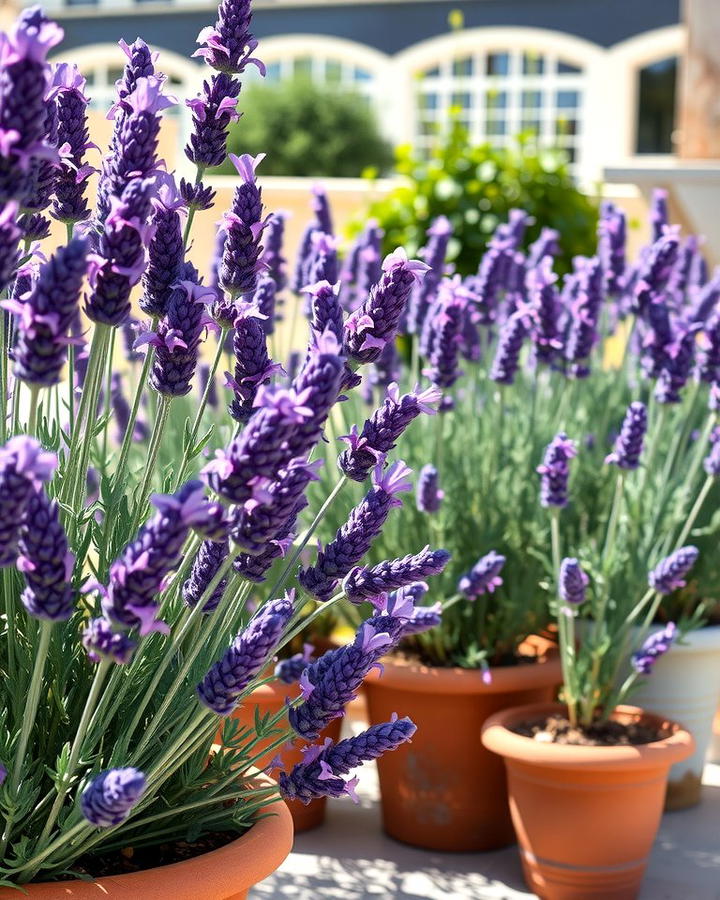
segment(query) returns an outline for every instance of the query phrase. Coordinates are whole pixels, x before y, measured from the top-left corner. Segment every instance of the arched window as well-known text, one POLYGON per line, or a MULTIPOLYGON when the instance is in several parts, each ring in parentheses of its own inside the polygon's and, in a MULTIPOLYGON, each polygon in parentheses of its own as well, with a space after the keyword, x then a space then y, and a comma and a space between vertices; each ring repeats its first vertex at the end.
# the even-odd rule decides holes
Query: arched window
POLYGON ((635 152, 639 154, 669 154, 674 151, 672 136, 675 126, 675 101, 678 61, 677 56, 670 56, 640 68, 637 73, 637 119, 635 152))
POLYGON ((419 72, 417 79, 417 145, 428 153, 453 114, 468 131, 474 143, 488 142, 496 147, 506 146, 520 132, 535 134, 543 145, 559 147, 566 151, 571 165, 576 166, 581 153, 585 75, 582 67, 556 53, 517 47, 496 48, 463 53, 444 60, 419 72))

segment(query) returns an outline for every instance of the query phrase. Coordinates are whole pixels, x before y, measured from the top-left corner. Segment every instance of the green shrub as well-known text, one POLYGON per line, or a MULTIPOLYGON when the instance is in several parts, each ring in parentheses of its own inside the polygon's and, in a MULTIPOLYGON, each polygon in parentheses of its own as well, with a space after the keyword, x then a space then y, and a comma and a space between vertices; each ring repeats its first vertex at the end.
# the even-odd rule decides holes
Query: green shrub
POLYGON ((572 256, 594 253, 597 204, 577 189, 569 173, 563 152, 539 149, 533 141, 520 137, 515 147, 497 150, 486 144, 470 147, 465 129, 455 124, 444 143, 426 161, 406 145, 396 150, 396 171, 410 180, 370 207, 369 215, 377 219, 385 231, 386 252, 403 245, 412 257, 425 242, 425 231, 434 217, 446 215, 455 229, 448 257, 461 275, 473 274, 489 239, 499 222, 507 220, 508 209, 520 207, 534 216, 535 224, 527 231, 526 242, 533 242, 543 227, 553 227, 560 232, 561 254, 556 263, 558 272, 570 271, 572 256))
MULTIPOLYGON (((257 154, 273 148, 263 163, 261 174, 330 177, 360 177, 368 167, 381 174, 392 167, 393 156, 391 147, 380 135, 374 114, 360 95, 334 88, 317 86, 304 78, 272 84, 253 85, 243 92, 242 107, 245 114, 231 132, 228 146, 231 152, 257 154)), ((232 166, 227 162, 217 171, 234 174, 232 166)))

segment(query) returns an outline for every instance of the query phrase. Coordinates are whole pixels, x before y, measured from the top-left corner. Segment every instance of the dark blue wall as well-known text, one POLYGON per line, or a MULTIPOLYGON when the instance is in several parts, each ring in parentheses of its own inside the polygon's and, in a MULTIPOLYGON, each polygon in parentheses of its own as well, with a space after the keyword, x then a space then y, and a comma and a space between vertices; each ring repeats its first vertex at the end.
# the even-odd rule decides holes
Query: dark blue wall
MULTIPOLYGON (((489 26, 532 26, 566 32, 606 46, 643 32, 677 23, 680 19, 679 0, 473 0, 442 2, 379 3, 350 5, 261 8, 255 11, 253 29, 257 37, 294 33, 320 34, 347 38, 389 53, 395 53, 413 44, 449 31, 447 20, 450 10, 463 11, 466 28, 489 26)), ((133 17, 127 14, 62 20, 66 35, 63 49, 117 40, 122 37, 129 41, 140 35, 150 44, 186 55, 193 51, 198 30, 214 20, 213 12, 184 12, 180 9, 170 14, 166 11, 133 17)))

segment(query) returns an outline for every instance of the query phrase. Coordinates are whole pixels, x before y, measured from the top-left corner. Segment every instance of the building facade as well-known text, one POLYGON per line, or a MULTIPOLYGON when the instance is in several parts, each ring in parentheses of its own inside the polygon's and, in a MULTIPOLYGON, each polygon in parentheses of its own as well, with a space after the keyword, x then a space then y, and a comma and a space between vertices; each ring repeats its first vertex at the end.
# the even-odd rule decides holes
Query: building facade
MULTIPOLYGON (((639 154, 672 154, 676 71, 685 38, 678 0, 408 0, 352 2, 307 2, 303 0, 255 0, 253 30, 260 42, 258 55, 267 63, 269 81, 303 74, 318 82, 343 85, 354 90, 375 109, 384 135, 395 144, 410 142, 428 151, 452 111, 467 127, 473 140, 502 146, 520 131, 534 131, 545 144, 564 148, 581 183, 599 180, 603 166, 639 154)), ((140 36, 161 53, 161 66, 181 99, 196 94, 204 73, 203 66, 190 58, 199 30, 214 20, 215 3, 193 0, 45 0, 45 8, 62 23, 66 37, 55 58, 76 60, 86 76, 95 106, 107 109, 124 62, 115 42, 140 36)), ((188 125, 181 109, 181 129, 188 125)))

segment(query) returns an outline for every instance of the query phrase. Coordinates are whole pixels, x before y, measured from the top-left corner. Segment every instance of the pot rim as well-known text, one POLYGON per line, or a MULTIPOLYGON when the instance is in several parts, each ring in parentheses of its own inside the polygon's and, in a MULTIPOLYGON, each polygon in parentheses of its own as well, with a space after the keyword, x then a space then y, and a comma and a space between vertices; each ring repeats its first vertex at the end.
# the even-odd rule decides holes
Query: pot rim
MULTIPOLYGON (((204 884, 215 892, 227 890, 226 896, 232 896, 257 884, 278 868, 292 850, 294 833, 292 816, 285 802, 279 799, 260 808, 257 813, 259 817, 248 831, 226 845, 194 857, 164 866, 116 875, 103 876, 96 879, 30 883, 22 886, 33 900, 57 900, 59 887, 81 900, 102 895, 127 899, 142 896, 157 896, 143 893, 152 889, 153 884, 163 883, 164 896, 180 898, 197 897, 196 893, 182 893, 181 886, 194 885, 193 890, 204 884), (238 877, 233 881, 232 876, 236 872, 238 877)), ((0 898, 4 899, 19 893, 14 888, 0 889, 0 898)))
POLYGON ((566 707, 559 703, 535 703, 503 710, 491 716, 482 728, 482 742, 486 748, 506 758, 533 765, 557 768, 614 769, 667 767, 690 756, 696 747, 692 734, 677 723, 634 706, 624 705, 618 706, 613 715, 632 720, 642 720, 672 729, 667 738, 643 745, 599 747, 542 743, 513 732, 510 726, 524 719, 565 711, 566 707))
POLYGON ((536 663, 490 667, 491 682, 485 683, 482 669, 445 668, 412 663, 390 656, 382 658, 383 671, 374 670, 365 677, 365 685, 425 694, 497 694, 537 687, 559 685, 562 680, 561 663, 556 649, 552 643, 538 636, 533 636, 524 644, 527 648, 536 650, 536 663))

